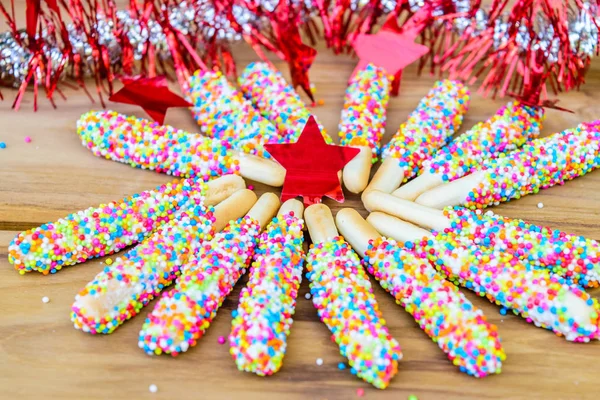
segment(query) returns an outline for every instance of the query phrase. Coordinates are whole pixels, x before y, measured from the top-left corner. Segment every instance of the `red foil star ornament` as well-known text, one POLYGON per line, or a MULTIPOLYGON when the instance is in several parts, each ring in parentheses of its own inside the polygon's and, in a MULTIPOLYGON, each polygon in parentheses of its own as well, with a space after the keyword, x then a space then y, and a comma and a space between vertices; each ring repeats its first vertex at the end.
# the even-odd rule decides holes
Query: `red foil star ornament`
POLYGON ((135 77, 122 77, 121 80, 124 85, 122 89, 112 95, 109 100, 114 102, 137 105, 143 108, 146 113, 156 122, 163 125, 167 109, 171 107, 190 107, 193 105, 178 95, 170 91, 167 85, 166 77, 162 76, 158 76, 149 78, 137 76, 135 77))
POLYGON ((401 35, 387 31, 381 31, 376 34, 362 34, 358 35, 353 45, 354 49, 360 60, 356 67, 355 72, 366 67, 367 64, 372 63, 377 66, 384 69, 391 75, 395 75, 407 66, 429 52, 429 48, 414 42, 414 39, 408 39, 401 35))
POLYGON ((276 160, 287 170, 281 197, 282 202, 301 195, 306 206, 321 202, 323 196, 329 197, 339 202, 344 202, 344 196, 338 175, 339 171, 361 151, 355 148, 326 144, 316 121, 312 115, 303 129, 302 133, 296 143, 282 144, 265 144, 265 148, 271 155, 276 160))
POLYGON ((431 19, 430 7, 426 6, 416 13, 401 26, 398 23, 398 15, 391 13, 386 19, 383 25, 377 34, 373 35, 364 34, 358 35, 353 45, 356 53, 361 58, 355 70, 365 67, 369 62, 385 69, 391 75, 395 75, 392 83, 391 94, 397 96, 399 92, 399 87, 403 69, 429 52, 429 47, 414 42, 431 19))

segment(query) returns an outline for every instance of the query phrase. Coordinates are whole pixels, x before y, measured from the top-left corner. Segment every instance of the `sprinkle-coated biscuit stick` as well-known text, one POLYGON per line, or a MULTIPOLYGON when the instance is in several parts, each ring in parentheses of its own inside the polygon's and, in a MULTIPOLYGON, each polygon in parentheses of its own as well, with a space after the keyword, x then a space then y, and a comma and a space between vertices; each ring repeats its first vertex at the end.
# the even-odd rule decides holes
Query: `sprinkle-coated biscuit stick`
POLYGON ((154 170, 158 172, 181 177, 196 177, 206 181, 227 174, 239 174, 246 178, 273 186, 281 186, 286 172, 277 162, 260 157, 231 150, 231 144, 227 140, 215 139, 177 129, 167 125, 163 125, 140 118, 122 115, 112 111, 91 111, 82 115, 77 123, 77 131, 84 145, 96 156, 127 164, 133 167, 154 170))
POLYGON ((367 275, 363 268, 357 255, 338 233, 331 212, 328 207, 322 204, 315 204, 305 210, 305 219, 313 243, 307 256, 307 266, 313 303, 317 309, 320 318, 327 325, 340 349, 341 355, 347 358, 352 372, 364 380, 381 389, 386 388, 397 371, 402 354, 399 344, 390 334, 380 311, 367 275))
POLYGON ((184 268, 175 288, 164 295, 158 302, 152 312, 148 316, 140 332, 138 346, 150 355, 168 354, 176 356, 194 346, 208 328, 225 298, 231 291, 238 280, 244 273, 254 253, 258 236, 263 227, 273 218, 279 206, 279 200, 274 193, 264 193, 245 216, 231 221, 222 232, 216 234, 212 240, 204 242, 200 247, 198 254, 192 257, 184 268))
POLYGON ((512 101, 500 109, 496 114, 486 121, 477 124, 467 132, 459 136, 441 149, 430 159, 424 162, 419 176, 403 185, 392 193, 393 195, 413 201, 422 193, 444 183, 455 180, 476 170, 484 161, 502 156, 503 154, 517 149, 540 134, 543 109, 524 105, 517 101, 512 101))
POLYGON ((434 86, 420 102, 415 110, 409 115, 408 120, 401 125, 396 133, 382 151, 382 164, 365 190, 365 192, 372 190, 379 190, 390 194, 404 182, 416 176, 424 161, 432 157, 438 149, 447 144, 454 133, 459 129, 470 102, 470 92, 461 82, 449 80, 437 81, 434 86))
POLYGON ((220 231, 231 216, 240 216, 256 201, 256 197, 252 191, 244 189, 234 193, 231 197, 219 204, 214 210, 203 205, 201 194, 193 197, 194 205, 177 214, 176 218, 161 227, 149 237, 123 256, 119 257, 96 276, 76 297, 72 309, 71 318, 76 328, 92 334, 101 333, 107 334, 112 332, 125 321, 138 314, 140 310, 166 287, 171 284, 202 245, 203 241, 211 239, 215 231, 220 231))
MULTIPOLYGON (((190 192, 199 190, 200 184, 194 179, 177 180, 159 187, 154 190, 147 191, 74 213, 58 220, 18 234, 9 245, 8 260, 22 274, 32 271, 37 271, 46 274, 55 273, 64 267, 82 263, 89 259, 113 254, 130 245, 140 242, 162 224, 172 220, 180 209, 186 207, 190 202, 190 192)), ((203 195, 207 206, 217 204, 235 191, 246 187, 241 176, 227 175, 207 183, 203 195)))
POLYGON ((239 369, 262 376, 275 374, 281 367, 287 346, 287 340, 293 320, 298 290, 301 282, 304 257, 303 244, 303 230, 304 222, 302 218, 304 207, 298 200, 292 199, 285 202, 280 209, 278 214, 260 236, 255 255, 250 271, 248 284, 241 292, 238 308, 234 313, 231 333, 229 337, 231 353, 239 369))
POLYGON ((421 204, 440 209, 452 205, 462 205, 472 209, 483 208, 522 197, 556 185, 561 185, 568 181, 583 175, 597 168, 600 163, 600 120, 589 123, 583 123, 574 128, 542 138, 537 139, 504 157, 486 161, 480 169, 471 174, 423 193, 415 201, 421 204))
MULTIPOLYGON (((384 289, 390 293, 403 308, 412 315, 427 335, 431 337, 461 371, 476 377, 481 377, 500 372, 505 353, 498 337, 497 328, 487 321, 482 311, 477 308, 451 283, 447 281, 430 265, 426 255, 414 249, 404 248, 394 240, 383 237, 353 209, 342 209, 336 216, 336 222, 339 230, 358 253, 363 257, 366 267, 384 289)), ((427 231, 422 230, 421 234, 426 235, 427 231)))

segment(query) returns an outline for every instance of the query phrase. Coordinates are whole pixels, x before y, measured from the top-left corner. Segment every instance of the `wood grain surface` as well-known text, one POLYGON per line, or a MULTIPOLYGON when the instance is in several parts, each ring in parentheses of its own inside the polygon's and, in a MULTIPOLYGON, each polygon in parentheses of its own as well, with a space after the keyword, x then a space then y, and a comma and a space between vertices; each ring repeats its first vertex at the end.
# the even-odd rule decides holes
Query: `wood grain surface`
MULTIPOLYGON (((67 102, 59 101, 57 111, 42 99, 39 112, 33 113, 31 96, 27 97, 18 113, 9 108, 14 91, 3 91, 8 100, 0 103, 0 138, 8 147, 0 151, 0 399, 22 399, 357 399, 357 389, 364 388, 364 399, 404 399, 413 393, 420 399, 597 399, 597 380, 600 373, 600 344, 574 345, 515 316, 501 316, 498 308, 470 293, 465 293, 498 327, 508 357, 500 375, 477 380, 460 373, 408 315, 374 282, 375 292, 393 336, 402 344, 404 355, 399 372, 386 391, 376 390, 337 365, 343 361, 325 326, 320 323, 312 303, 303 296, 308 292, 308 283, 303 281, 283 369, 273 377, 262 378, 237 371, 226 346, 218 344, 218 336, 227 336, 240 289, 245 282, 240 282, 223 306, 211 328, 196 348, 177 358, 146 356, 137 346, 137 335, 150 306, 110 336, 90 336, 74 329, 68 315, 75 295, 102 267, 102 259, 67 268, 52 277, 32 273, 21 277, 7 261, 7 246, 17 232, 63 217, 69 213, 153 187, 172 178, 97 158, 80 145, 74 123, 83 112, 100 107, 78 91, 66 89, 67 102), (158 385, 158 393, 149 393, 150 384, 158 385), (41 302, 44 295, 51 299, 47 305, 41 302), (316 365, 316 358, 323 358, 323 366, 316 365), (23 141, 27 135, 33 139, 29 145, 23 141)), ((599 239, 600 171, 568 183, 495 208, 496 212, 599 239)), ((356 61, 347 56, 335 56, 321 48, 310 75, 324 104, 312 110, 335 137, 346 82, 356 61)), ((548 134, 600 116, 600 60, 596 60, 581 91, 560 96, 561 106, 574 110, 573 114, 548 110, 543 132, 548 134)), ((418 76, 411 67, 404 75, 400 96, 389 101, 387 138, 390 137, 431 87, 434 77, 418 76)), ((462 130, 492 115, 506 100, 483 99, 475 93, 462 130)), ((187 109, 169 110, 166 122, 177 127, 193 131, 197 128, 187 109)), ((353 207, 366 215, 358 196, 348 195, 344 205, 326 201, 335 211, 342 207, 353 207)), ((256 58, 246 47, 238 47, 235 52, 241 67, 256 58)), ((144 116, 141 110, 123 104, 108 104, 119 112, 144 116)), ((255 184, 260 194, 269 188, 255 184)))

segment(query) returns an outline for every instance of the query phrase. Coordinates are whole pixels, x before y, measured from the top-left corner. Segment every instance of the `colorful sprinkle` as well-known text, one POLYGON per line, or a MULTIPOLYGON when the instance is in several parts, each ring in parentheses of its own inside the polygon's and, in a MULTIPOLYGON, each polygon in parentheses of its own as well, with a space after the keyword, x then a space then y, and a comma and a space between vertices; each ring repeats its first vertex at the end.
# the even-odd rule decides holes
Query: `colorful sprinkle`
POLYGON ((373 163, 377 160, 380 142, 385 132, 386 118, 386 113, 392 76, 388 76, 384 69, 369 63, 366 67, 356 71, 350 80, 346 91, 339 129, 340 144, 344 146, 358 146, 371 147, 373 154, 373 163))
POLYGON ((583 123, 574 128, 543 138, 537 139, 524 146, 519 150, 493 160, 488 160, 484 163, 482 171, 475 172, 481 175, 478 179, 477 183, 466 196, 462 204, 472 209, 481 208, 519 198, 532 193, 537 193, 541 189, 563 184, 568 181, 592 171, 600 165, 600 119, 591 123, 583 123))
POLYGON ((149 387, 149 391, 152 393, 156 393, 158 392, 158 388, 157 385, 153 384, 152 383, 149 387))
POLYGON ((43 297, 42 298, 42 302, 45 303, 49 303, 50 301, 49 297, 45 296, 43 297))
POLYGON ((234 359, 239 370, 253 372, 260 376, 272 375, 280 369, 286 352, 287 340, 293 321, 292 317, 295 311, 296 299, 302 278, 304 234, 302 230, 304 225, 303 220, 296 217, 291 213, 276 216, 261 235, 250 271, 248 284, 241 292, 239 305, 232 323, 232 330, 229 338, 230 344, 230 352, 234 359))
POLYGON ((138 346, 150 355, 170 354, 174 357, 196 345, 210 325, 225 298, 229 294, 240 277, 244 274, 253 254, 260 228, 258 221, 246 215, 235 221, 231 221, 223 231, 215 235, 214 239, 203 243, 198 252, 183 269, 182 273, 174 289, 164 294, 146 320, 140 332, 138 346))
MULTIPOLYGON (((266 63, 256 62, 248 65, 239 78, 239 85, 244 94, 262 114, 265 118, 273 123, 278 131, 282 143, 293 143, 297 141, 311 113, 302 101, 300 97, 286 81, 282 74, 266 63)), ((330 144, 334 142, 319 122, 320 130, 326 142, 330 144)))
POLYGON ((238 161, 230 153, 231 144, 224 140, 208 138, 201 135, 187 132, 165 125, 132 116, 125 116, 112 111, 92 111, 82 115, 77 123, 77 132, 80 136, 84 146, 91 150, 94 155, 127 164, 133 167, 153 170, 171 175, 185 177, 198 177, 205 181, 224 175, 239 173, 238 161))
POLYGON ((15 237, 9 246, 8 260, 22 274, 32 271, 37 271, 46 274, 55 273, 64 267, 81 263, 96 257, 101 257, 115 253, 130 245, 140 242, 160 225, 173 219, 177 211, 189 205, 191 191, 201 190, 192 178, 187 180, 177 180, 159 187, 155 190, 147 191, 127 197, 121 200, 104 204, 71 214, 64 218, 21 233, 15 237))
POLYGON ((25 143, 31 143, 32 140, 31 137, 27 136, 24 138, 25 143))
POLYGON ((226 140, 231 143, 232 147, 240 151, 269 158, 269 153, 264 150, 263 144, 278 141, 278 132, 274 126, 258 112, 228 80, 220 71, 209 71, 197 70, 190 79, 190 85, 188 93, 193 106, 191 110, 195 120, 201 128, 202 133, 215 138, 226 140))
POLYGON ((545 270, 535 269, 521 261, 510 252, 501 252, 489 247, 479 246, 450 232, 444 233, 434 233, 434 238, 424 238, 420 244, 432 263, 442 275, 457 285, 463 286, 499 305, 507 308, 536 326, 551 330, 559 336, 564 336, 568 341, 587 342, 600 338, 600 323, 598 302, 578 286, 570 286, 561 278, 545 270))
POLYGON ((5 149, 7 147, 6 144, 7 143, 1 142, 0 143, 0 149, 5 149))
POLYGON ((423 331, 447 354, 449 359, 463 372, 476 377, 481 377, 500 372, 502 363, 506 357, 498 336, 497 328, 487 321, 482 311, 474 306, 453 284, 447 281, 429 264, 426 254, 418 249, 414 249, 409 243, 404 249, 393 239, 379 238, 371 242, 363 260, 369 271, 379 282, 384 289, 394 296, 397 303, 413 316, 423 331))
POLYGON ((208 208, 203 205, 203 198, 198 191, 191 199, 191 205, 177 214, 173 220, 161 226, 149 237, 122 257, 117 257, 111 267, 105 267, 76 297, 72 308, 71 319, 77 329, 93 334, 109 334, 124 322, 134 316, 179 275, 181 269, 196 252, 204 240, 212 237, 215 219, 212 208, 208 208))
POLYGON ((539 135, 544 114, 543 109, 524 105, 514 100, 503 107, 492 117, 486 121, 477 124, 467 132, 459 136, 449 144, 438 151, 433 158, 425 161, 423 170, 441 177, 443 181, 452 181, 472 172, 485 160, 496 158, 501 154, 517 149, 539 135))
POLYGON ((378 388, 384 389, 397 372, 398 362, 402 357, 401 349, 397 341, 391 337, 380 311, 367 275, 361 265, 357 255, 339 235, 326 242, 311 246, 307 259, 307 265, 313 302, 321 319, 332 333, 332 337, 338 345, 342 356, 346 357, 353 373, 378 388))
POLYGON ((544 268, 564 278, 567 282, 585 287, 598 287, 600 283, 600 243, 582 236, 569 234, 561 231, 542 226, 534 225, 518 219, 510 219, 495 214, 491 212, 471 211, 461 207, 449 207, 444 210, 444 214, 449 218, 451 229, 447 231, 459 236, 479 246, 492 248, 499 252, 509 252, 527 264, 539 268, 544 268))
POLYGON ((427 95, 422 99, 417 107, 409 116, 408 120, 400 126, 397 132, 383 149, 382 158, 391 157, 398 160, 399 164, 404 170, 404 182, 417 175, 424 161, 432 157, 439 148, 447 144, 454 133, 460 126, 470 103, 470 92, 461 82, 449 80, 437 81, 427 95))
POLYGON ((218 341, 219 344, 225 344, 226 342, 226 340, 224 336, 219 336, 218 341))

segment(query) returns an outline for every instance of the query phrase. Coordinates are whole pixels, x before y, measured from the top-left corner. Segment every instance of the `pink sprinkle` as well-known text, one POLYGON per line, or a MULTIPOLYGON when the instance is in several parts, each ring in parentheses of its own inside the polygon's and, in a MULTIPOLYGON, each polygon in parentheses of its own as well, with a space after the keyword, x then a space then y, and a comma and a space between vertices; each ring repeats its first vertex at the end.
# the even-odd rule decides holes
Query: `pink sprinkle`
POLYGON ((220 344, 224 344, 225 342, 225 338, 224 336, 220 336, 218 339, 218 343, 220 344))
POLYGON ((248 189, 250 190, 254 190, 254 186, 252 185, 248 185, 248 189))
POLYGON ((364 396, 365 391, 364 390, 363 388, 358 388, 357 391, 357 396, 360 397, 364 396))
POLYGON ((24 138, 24 140, 26 143, 30 143, 32 141, 31 137, 27 136, 24 138))

